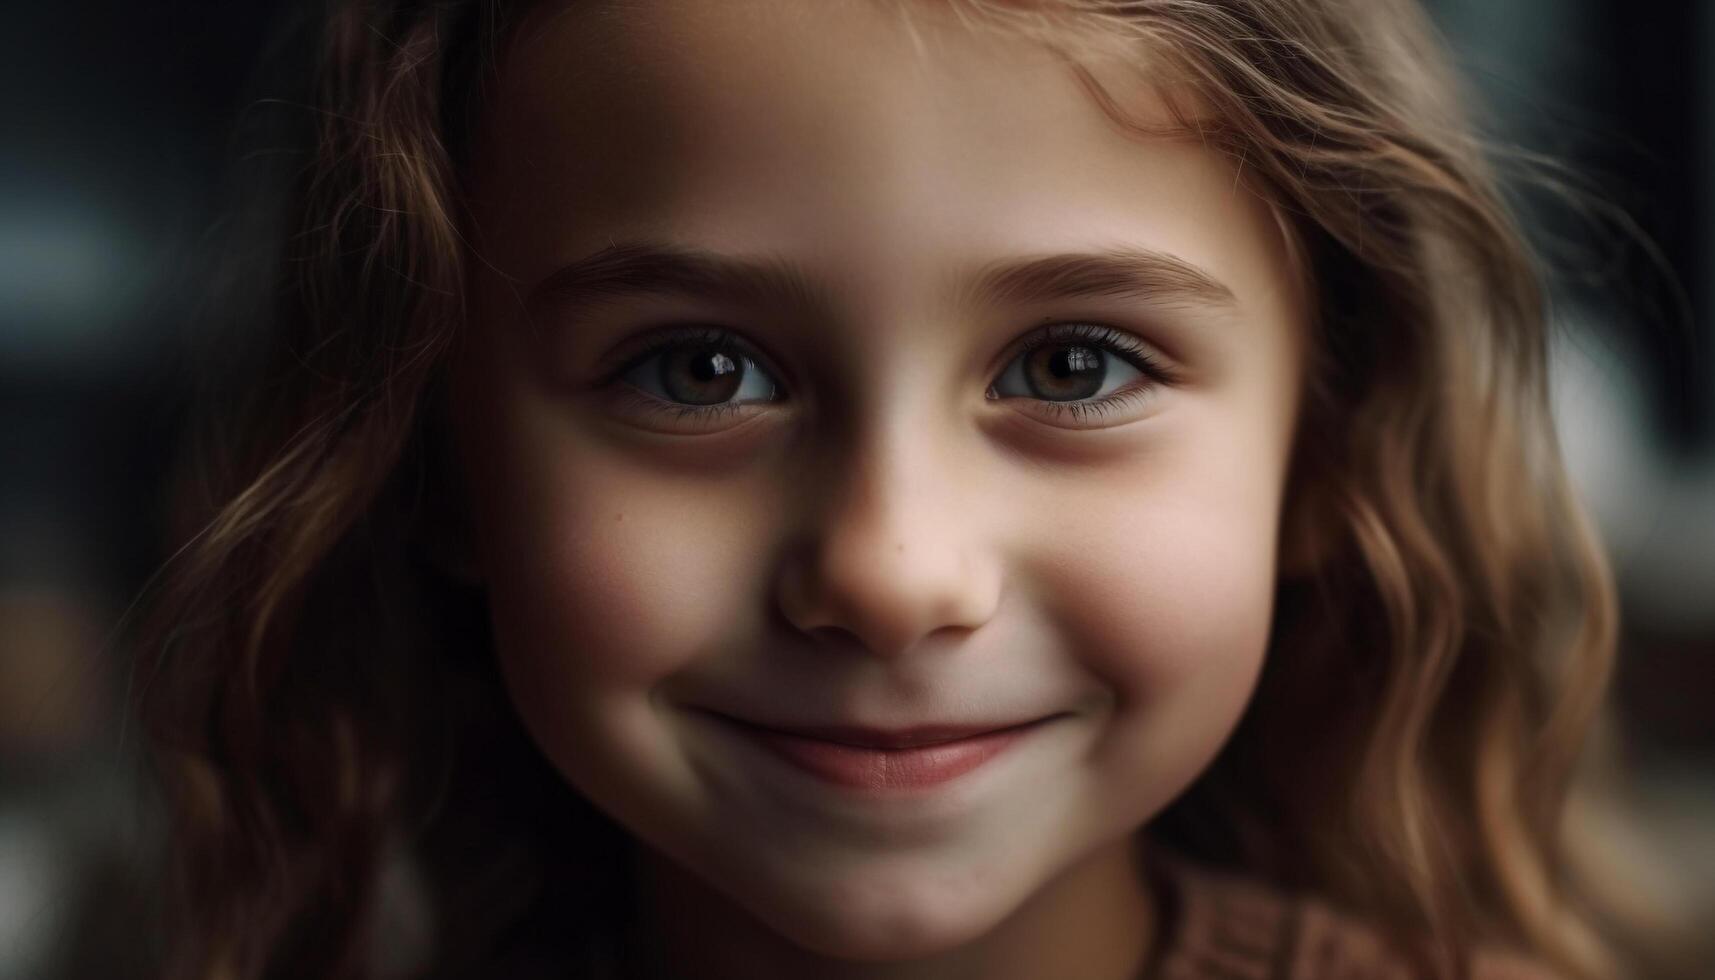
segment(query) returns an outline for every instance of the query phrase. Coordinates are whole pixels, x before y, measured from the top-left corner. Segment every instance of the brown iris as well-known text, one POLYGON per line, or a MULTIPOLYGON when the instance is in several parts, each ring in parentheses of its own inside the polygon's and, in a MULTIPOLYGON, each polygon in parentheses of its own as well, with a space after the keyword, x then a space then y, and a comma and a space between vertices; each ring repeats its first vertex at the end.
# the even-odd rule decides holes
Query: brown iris
POLYGON ((1099 349, 1078 345, 1049 345, 1030 352, 1025 359, 1024 372, 1026 381, 1035 396, 1050 400, 1076 400, 1092 396, 1101 389, 1105 370, 1105 356, 1099 349))
POLYGON ((665 391, 676 401, 697 405, 717 404, 727 401, 736 393, 743 378, 743 369, 741 363, 723 351, 705 346, 674 345, 660 358, 659 379, 665 391))

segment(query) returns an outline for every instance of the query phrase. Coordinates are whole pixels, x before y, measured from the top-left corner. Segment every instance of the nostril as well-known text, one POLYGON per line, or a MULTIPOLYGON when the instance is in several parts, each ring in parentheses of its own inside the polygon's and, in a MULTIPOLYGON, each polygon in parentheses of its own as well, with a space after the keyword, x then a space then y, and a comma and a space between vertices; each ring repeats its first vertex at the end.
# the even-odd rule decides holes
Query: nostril
POLYGON ((854 632, 842 626, 818 626, 809 631, 821 646, 840 651, 855 653, 863 653, 868 652, 864 641, 854 632))

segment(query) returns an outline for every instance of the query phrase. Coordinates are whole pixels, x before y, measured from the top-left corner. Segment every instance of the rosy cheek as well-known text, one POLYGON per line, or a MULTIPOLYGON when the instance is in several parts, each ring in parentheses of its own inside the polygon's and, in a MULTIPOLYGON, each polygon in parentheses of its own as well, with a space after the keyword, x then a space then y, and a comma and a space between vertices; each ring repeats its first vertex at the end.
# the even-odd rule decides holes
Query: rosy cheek
POLYGON ((1051 609, 1073 650, 1129 697, 1138 698, 1182 675, 1208 669, 1212 658, 1253 655, 1265 638, 1273 586, 1272 509, 1268 501, 1203 480, 1188 480, 1165 455, 1150 458, 1149 467, 1116 474, 1074 499, 1062 499, 1056 509, 1063 516, 1051 535, 1040 539, 1052 545, 1038 566, 1050 585, 1051 609))
POLYGON ((762 543, 753 522, 737 518, 743 511, 716 487, 690 485, 593 452, 583 452, 548 475, 504 510, 508 526, 500 565, 507 579, 490 583, 497 630, 507 618, 517 623, 517 653, 559 661, 558 669, 595 688, 648 686, 701 659, 726 639, 737 612, 757 601, 738 592, 756 585, 747 579, 762 543))
POLYGON ((1093 538, 1071 563, 1058 591, 1062 598, 1059 613, 1070 648, 1123 699, 1146 703, 1168 696, 1182 684, 1212 670, 1221 670, 1225 661, 1254 659, 1265 641, 1270 591, 1267 571, 1230 558, 1236 545, 1219 540, 1219 529, 1184 520, 1149 527, 1147 535, 1106 542, 1093 538))
POLYGON ((1163 454, 1153 457, 1153 474, 1138 472, 1114 498, 1122 504, 1098 507, 1094 496, 1059 538, 1054 609, 1069 648, 1114 696, 1112 726, 1097 753, 1101 765, 1114 774, 1148 774, 1144 779, 1116 778, 1101 792, 1114 794, 1112 805, 1127 812, 1152 812, 1185 787, 1208 765, 1242 715, 1266 653, 1275 579, 1273 548, 1274 508, 1267 496, 1240 485, 1208 478, 1210 471, 1163 454))
POLYGON ((652 673, 662 666, 654 661, 672 648, 659 634, 672 634, 678 606, 667 598, 684 592, 669 548, 647 531, 644 517, 604 506, 608 501, 569 486, 547 513, 525 509, 517 513, 503 578, 490 582, 497 629, 514 633, 508 654, 555 659, 562 669, 586 679, 614 680, 652 673))

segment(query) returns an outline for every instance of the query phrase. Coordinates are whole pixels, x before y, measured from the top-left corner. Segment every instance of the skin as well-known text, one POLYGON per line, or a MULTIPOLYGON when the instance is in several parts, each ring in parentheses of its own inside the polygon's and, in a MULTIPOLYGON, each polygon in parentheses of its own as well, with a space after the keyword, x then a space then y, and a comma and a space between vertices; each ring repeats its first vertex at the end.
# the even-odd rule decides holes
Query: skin
MULTIPOLYGON (((515 34, 480 130, 469 192, 475 222, 471 325, 453 373, 455 436, 474 529, 473 558, 491 603, 496 650, 521 719, 568 781, 642 841, 638 914, 665 967, 711 977, 1131 977, 1151 954, 1155 915, 1135 834, 1203 772, 1238 722, 1261 670, 1272 611, 1283 492, 1304 367, 1304 299, 1276 220, 1228 160, 1192 140, 1126 136, 1041 44, 867 2, 799 5, 660 1, 537 12, 515 34), (927 792, 884 798, 843 791, 790 768, 703 712, 767 721, 872 726, 1053 718, 983 768, 927 792), (558 271, 613 244, 642 241, 795 264, 806 283, 795 298, 715 297, 664 291, 576 298, 545 286, 558 271), (1016 301, 983 294, 979 273, 998 261, 1121 247, 1174 256, 1227 287, 1230 303, 1138 294, 1016 301), (1102 414, 1069 415, 1025 384, 1016 343, 1055 323, 1097 323, 1128 336, 1174 376, 1163 384, 1107 351, 1101 392, 1148 389, 1102 414), (736 409, 703 422, 640 406, 671 395, 655 373, 665 354, 613 381, 610 370, 642 336, 683 324, 723 327, 749 344, 736 409)), ((1102 68, 1131 113, 1164 121, 1161 97, 1142 80, 1102 68)))

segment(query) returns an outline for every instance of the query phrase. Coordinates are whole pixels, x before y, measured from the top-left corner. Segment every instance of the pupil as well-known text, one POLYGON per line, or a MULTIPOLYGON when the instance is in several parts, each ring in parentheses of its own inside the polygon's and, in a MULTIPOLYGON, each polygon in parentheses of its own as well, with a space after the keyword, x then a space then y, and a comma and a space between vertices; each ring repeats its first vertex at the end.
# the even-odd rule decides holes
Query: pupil
POLYGON ((1106 360, 1100 350, 1085 346, 1068 345, 1045 349, 1032 356, 1026 373, 1028 381, 1036 396, 1052 400, 1076 400, 1089 397, 1100 390, 1106 360))
POLYGON ((706 357, 697 358, 692 361, 692 374, 700 381, 709 381, 720 375, 732 372, 737 367, 730 358, 718 352, 709 352, 706 357))
POLYGON ((670 356, 661 358, 660 380, 667 393, 675 400, 686 404, 707 405, 725 402, 736 393, 742 378, 742 369, 735 359, 720 350, 679 347, 670 356))
POLYGON ((1069 377, 1077 373, 1093 371, 1100 368, 1100 359, 1089 348, 1075 347, 1058 352, 1051 362, 1053 371, 1057 377, 1069 377))

